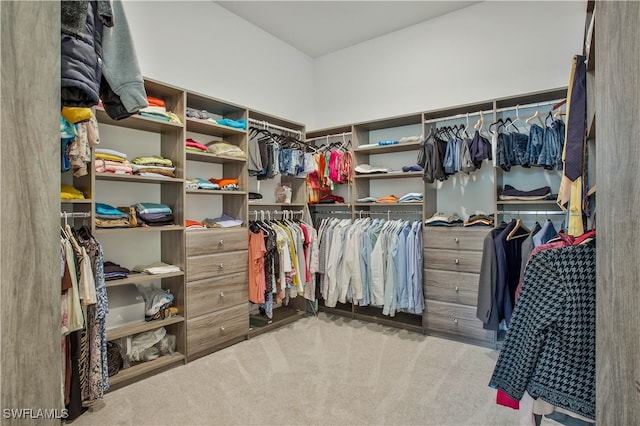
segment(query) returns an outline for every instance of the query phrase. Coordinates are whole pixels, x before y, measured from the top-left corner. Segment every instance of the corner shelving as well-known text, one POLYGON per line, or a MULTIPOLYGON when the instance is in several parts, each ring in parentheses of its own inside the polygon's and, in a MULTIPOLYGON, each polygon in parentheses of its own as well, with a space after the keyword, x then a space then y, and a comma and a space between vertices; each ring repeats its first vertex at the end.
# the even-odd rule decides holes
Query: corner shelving
MULTIPOLYGON (((167 204, 172 210, 175 224, 160 226, 141 226, 129 228, 98 228, 93 224, 93 232, 102 243, 105 261, 112 261, 129 268, 158 261, 178 266, 183 271, 156 275, 133 273, 123 280, 106 281, 107 292, 117 287, 125 285, 159 286, 170 291, 174 298, 173 305, 179 311, 176 316, 160 320, 128 324, 107 330, 107 339, 112 340, 163 327, 167 327, 167 333, 176 336, 176 346, 173 355, 164 356, 152 361, 137 363, 110 378, 111 389, 154 374, 170 366, 184 363, 186 349, 185 328, 185 282, 184 215, 184 124, 135 115, 122 120, 112 120, 102 108, 98 108, 96 113, 101 139, 100 148, 109 148, 125 153, 129 159, 142 156, 157 155, 173 160, 176 178, 151 177, 102 173, 93 173, 91 187, 96 201, 119 207, 144 202, 167 204)), ((184 123, 185 94, 182 89, 145 78, 146 95, 161 99, 165 102, 167 111, 171 111, 184 123)))

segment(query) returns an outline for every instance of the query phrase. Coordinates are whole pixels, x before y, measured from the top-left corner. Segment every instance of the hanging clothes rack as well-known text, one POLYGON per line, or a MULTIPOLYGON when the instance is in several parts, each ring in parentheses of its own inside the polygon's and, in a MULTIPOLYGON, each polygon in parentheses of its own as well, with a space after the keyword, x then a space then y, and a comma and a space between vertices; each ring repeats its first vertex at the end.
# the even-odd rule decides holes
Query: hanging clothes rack
POLYGON ((522 211, 516 210, 511 210, 509 211, 501 211, 497 214, 514 215, 566 215, 566 212, 560 211, 537 211, 533 210, 529 211, 523 210, 522 211))
POLYGON ((423 120, 425 124, 437 122, 448 121, 458 119, 471 117, 479 115, 485 115, 492 114, 494 110, 483 110, 474 112, 459 114, 451 116, 436 118, 423 120))
POLYGON ((283 131, 295 134, 299 136, 300 137, 302 137, 302 133, 300 130, 292 129, 285 127, 273 124, 266 121, 258 120, 249 118, 248 120, 250 124, 255 124, 253 125, 261 126, 283 131))
POLYGON ((310 138, 307 138, 306 141, 312 141, 324 139, 327 139, 335 137, 343 137, 348 135, 352 135, 352 132, 344 132, 340 133, 332 134, 327 135, 310 138))
POLYGON ((92 212, 60 212, 60 219, 77 218, 87 218, 91 217, 92 212))
POLYGON ((556 100, 540 102, 527 104, 518 105, 507 107, 500 108, 496 110, 497 113, 509 111, 512 111, 518 109, 537 107, 545 106, 550 105, 554 105, 563 100, 561 99, 556 99, 556 100))

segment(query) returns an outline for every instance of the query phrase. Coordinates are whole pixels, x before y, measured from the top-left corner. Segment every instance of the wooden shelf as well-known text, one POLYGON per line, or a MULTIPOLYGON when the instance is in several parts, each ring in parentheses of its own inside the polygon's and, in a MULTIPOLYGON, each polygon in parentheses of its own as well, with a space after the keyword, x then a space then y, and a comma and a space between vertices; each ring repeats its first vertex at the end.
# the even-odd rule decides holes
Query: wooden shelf
POLYGON ((60 200, 61 204, 91 204, 92 200, 93 199, 62 199, 60 200))
POLYGON ((123 383, 143 376, 153 372, 172 365, 183 364, 185 359, 184 355, 178 352, 174 352, 173 355, 169 355, 163 356, 151 361, 142 362, 125 369, 119 371, 116 375, 109 377, 109 383, 110 387, 115 387, 123 383))
POLYGON ((187 131, 203 134, 214 136, 225 137, 223 136, 241 135, 246 134, 246 130, 218 124, 218 123, 206 120, 188 117, 186 120, 186 125, 187 131))
POLYGON ((249 328, 249 338, 255 337, 291 323, 306 316, 306 312, 296 310, 286 307, 281 307, 273 310, 273 317, 270 322, 266 317, 255 316, 251 316, 251 320, 254 324, 249 328))
POLYGON ((556 200, 498 200, 497 203, 499 205, 552 205, 557 204, 556 200))
POLYGON ((351 207, 351 203, 315 203, 313 204, 308 204, 309 209, 310 208, 329 208, 342 207, 347 208, 351 207))
POLYGON ((184 126, 181 124, 164 121, 151 118, 139 115, 134 115, 122 120, 115 120, 111 119, 103 108, 97 106, 96 111, 96 117, 99 123, 132 129, 160 133, 164 131, 180 131, 184 126))
POLYGON ((412 151, 420 149, 420 142, 411 142, 409 143, 401 143, 393 145, 389 145, 368 147, 359 147, 354 149, 354 153, 367 153, 371 155, 376 154, 384 154, 396 152, 412 151))
POLYGON ((105 281, 107 287, 114 287, 124 285, 150 281, 174 277, 183 276, 185 272, 181 271, 179 272, 175 272, 163 274, 157 274, 135 273, 129 273, 128 277, 123 279, 111 280, 105 281))
POLYGON ((247 163, 247 158, 241 158, 226 156, 215 155, 210 153, 201 153, 190 151, 186 151, 186 158, 187 160, 203 162, 223 164, 228 163, 247 163))
POLYGON ((357 207, 362 207, 373 206, 377 207, 392 206, 422 206, 424 202, 420 201, 412 201, 414 202, 394 203, 379 203, 375 202, 371 203, 354 203, 353 205, 357 207))
POLYGON ((387 173, 365 174, 354 175, 354 179, 381 179, 404 178, 419 178, 423 176, 423 171, 413 171, 411 172, 393 172, 387 173))
POLYGON ((167 177, 167 178, 152 177, 148 177, 135 175, 117 174, 109 173, 96 173, 95 176, 96 180, 105 180, 125 182, 144 183, 174 183, 183 184, 185 179, 167 177))
POLYGON ((152 330, 174 324, 184 322, 184 317, 180 315, 160 320, 146 321, 122 326, 111 329, 108 329, 106 333, 108 342, 119 338, 136 334, 152 330))
POLYGON ((164 226, 151 226, 145 227, 123 228, 96 228, 96 234, 103 234, 121 232, 156 232, 175 231, 179 231, 184 230, 184 226, 176 225, 168 225, 164 226))
POLYGON ((240 191, 218 190, 213 190, 200 189, 196 190, 187 190, 186 192, 187 194, 208 195, 245 195, 249 193, 246 191, 240 191))

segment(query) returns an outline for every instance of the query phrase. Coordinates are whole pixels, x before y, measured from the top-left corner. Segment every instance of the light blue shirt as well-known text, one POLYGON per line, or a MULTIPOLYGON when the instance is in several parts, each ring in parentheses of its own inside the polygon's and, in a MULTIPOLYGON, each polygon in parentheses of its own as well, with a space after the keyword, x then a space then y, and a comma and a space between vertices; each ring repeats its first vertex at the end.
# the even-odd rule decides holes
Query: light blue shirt
POLYGON ((541 230, 536 233, 532 238, 535 247, 547 243, 549 240, 557 235, 557 232, 552 222, 547 220, 542 227, 541 230))

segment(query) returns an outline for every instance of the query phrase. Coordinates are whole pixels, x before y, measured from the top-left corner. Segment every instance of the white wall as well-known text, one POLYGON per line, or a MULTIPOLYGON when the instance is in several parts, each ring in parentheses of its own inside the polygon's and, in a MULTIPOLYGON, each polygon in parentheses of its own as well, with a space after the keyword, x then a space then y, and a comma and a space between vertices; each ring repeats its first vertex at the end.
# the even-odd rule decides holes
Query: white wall
POLYGON ((494 98, 565 86, 568 84, 571 56, 582 51, 582 38, 586 8, 585 1, 540 2, 520 1, 485 1, 444 16, 317 58, 314 65, 315 79, 315 126, 307 129, 328 127, 486 100, 494 98))
POLYGON ((306 123, 313 123, 313 62, 311 58, 211 1, 124 1, 125 9, 143 75, 161 81, 291 120, 306 123))

